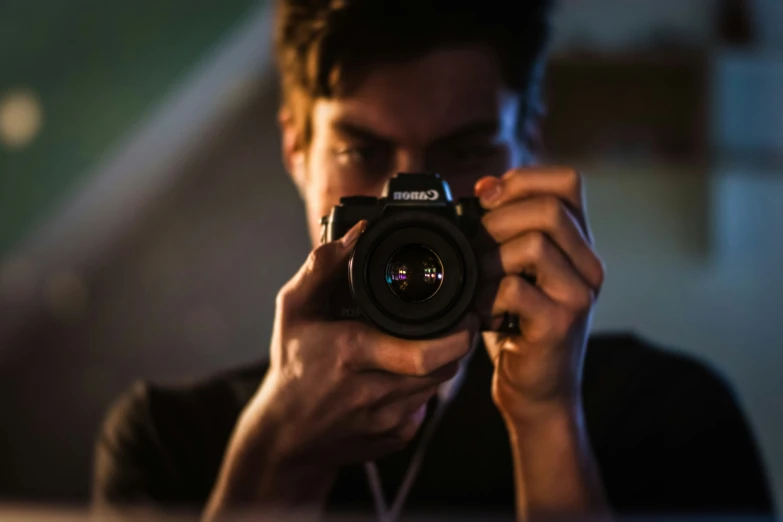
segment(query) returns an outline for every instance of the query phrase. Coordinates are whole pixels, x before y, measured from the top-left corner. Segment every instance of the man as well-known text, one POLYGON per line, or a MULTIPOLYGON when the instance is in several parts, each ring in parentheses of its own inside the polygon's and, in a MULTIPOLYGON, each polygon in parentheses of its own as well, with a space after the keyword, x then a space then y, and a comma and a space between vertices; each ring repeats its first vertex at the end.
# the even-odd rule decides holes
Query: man
POLYGON ((593 248, 580 176, 571 169, 534 167, 534 139, 541 65, 548 33, 549 1, 492 2, 340 0, 284 0, 278 11, 277 51, 284 95, 280 116, 284 162, 305 202, 314 252, 279 293, 269 362, 189 387, 137 386, 118 403, 106 422, 97 450, 95 498, 102 505, 196 506, 208 520, 242 509, 374 510, 387 520, 405 511, 471 509, 479 513, 516 513, 521 520, 533 516, 674 513, 769 513, 772 505, 754 441, 728 387, 708 369, 686 358, 657 350, 630 336, 588 337, 591 313, 604 278, 603 265, 593 248), (378 195, 394 172, 441 172, 457 195, 478 195, 486 212, 481 223, 492 241, 479 251, 481 285, 474 309, 457 328, 438 339, 409 341, 388 336, 359 321, 329 321, 323 306, 365 225, 361 222, 338 241, 319 246, 319 221, 343 195, 378 195), (509 336, 493 332, 505 312, 519 316, 521 335, 509 336))

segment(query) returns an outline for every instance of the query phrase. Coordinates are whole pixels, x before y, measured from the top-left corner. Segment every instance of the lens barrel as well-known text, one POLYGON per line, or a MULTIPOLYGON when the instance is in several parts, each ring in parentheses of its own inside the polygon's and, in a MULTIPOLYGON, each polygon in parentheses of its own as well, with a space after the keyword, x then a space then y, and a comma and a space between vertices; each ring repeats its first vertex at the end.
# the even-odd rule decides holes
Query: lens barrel
POLYGON ((427 338, 443 333, 459 322, 468 310, 476 287, 477 275, 475 255, 467 239, 455 223, 433 212, 410 210, 385 216, 369 226, 357 242, 349 264, 349 280, 353 297, 363 315, 381 329, 395 336, 406 338, 427 338))

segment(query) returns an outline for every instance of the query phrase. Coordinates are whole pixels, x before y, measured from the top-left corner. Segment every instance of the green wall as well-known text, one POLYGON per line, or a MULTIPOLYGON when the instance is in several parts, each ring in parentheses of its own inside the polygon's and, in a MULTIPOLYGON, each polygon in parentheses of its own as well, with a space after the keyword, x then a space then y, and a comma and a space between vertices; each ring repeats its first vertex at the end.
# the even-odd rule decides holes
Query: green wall
POLYGON ((3 0, 0 4, 0 96, 17 87, 33 89, 42 103, 44 117, 40 133, 32 143, 23 149, 9 149, 0 144, 0 258, 54 208, 77 182, 81 181, 104 152, 127 132, 225 36, 258 4, 255 0, 3 0))

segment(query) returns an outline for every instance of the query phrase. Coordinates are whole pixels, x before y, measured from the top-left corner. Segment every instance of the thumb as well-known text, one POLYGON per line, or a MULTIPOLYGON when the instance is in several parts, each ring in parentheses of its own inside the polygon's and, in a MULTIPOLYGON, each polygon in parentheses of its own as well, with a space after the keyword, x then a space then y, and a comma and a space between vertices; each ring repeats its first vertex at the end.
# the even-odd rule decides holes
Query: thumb
POLYGON ((496 366, 500 356, 502 339, 498 333, 490 331, 484 331, 482 334, 485 348, 494 366, 496 366))
POLYGON ((320 245, 311 252, 303 265, 291 280, 283 287, 278 298, 278 305, 289 311, 301 312, 305 309, 323 305, 324 295, 338 276, 341 270, 347 271, 347 262, 356 242, 364 229, 367 221, 360 221, 346 232, 344 236, 338 240, 320 245))

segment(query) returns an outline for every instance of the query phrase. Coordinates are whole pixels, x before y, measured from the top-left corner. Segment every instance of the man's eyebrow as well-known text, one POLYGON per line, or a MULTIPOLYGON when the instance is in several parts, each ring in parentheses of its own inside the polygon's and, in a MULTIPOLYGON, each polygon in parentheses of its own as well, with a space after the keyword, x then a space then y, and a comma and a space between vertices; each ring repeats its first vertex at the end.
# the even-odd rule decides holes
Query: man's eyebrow
POLYGON ((486 118, 488 119, 479 120, 465 125, 435 140, 432 145, 434 147, 449 145, 453 143, 478 137, 495 136, 499 131, 501 126, 500 121, 496 118, 486 118))
MULTIPOLYGON (((436 139, 430 146, 435 147, 447 146, 453 143, 478 137, 495 136, 498 132, 500 128, 500 121, 496 118, 488 118, 469 123, 443 136, 436 139)), ((376 132, 362 125, 346 120, 336 120, 331 125, 332 129, 339 134, 358 141, 364 141, 380 143, 394 146, 395 142, 393 139, 380 135, 376 132)))
POLYGON ((337 120, 330 125, 334 131, 347 137, 359 141, 367 141, 393 145, 393 140, 380 135, 368 128, 355 123, 343 120, 337 120))

